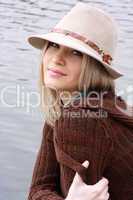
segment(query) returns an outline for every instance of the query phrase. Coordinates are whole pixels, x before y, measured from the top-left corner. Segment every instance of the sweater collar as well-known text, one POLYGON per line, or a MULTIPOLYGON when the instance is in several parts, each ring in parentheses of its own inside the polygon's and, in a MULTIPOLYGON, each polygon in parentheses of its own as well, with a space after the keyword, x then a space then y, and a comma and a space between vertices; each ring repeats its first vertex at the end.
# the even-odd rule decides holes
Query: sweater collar
MULTIPOLYGON (((78 95, 74 96, 75 97, 70 100, 72 101, 67 104, 65 106, 62 100, 61 103, 62 103, 61 107, 66 108, 70 108, 77 107, 75 108, 81 107, 79 108, 84 107, 90 107, 90 102, 93 106, 93 104, 98 103, 98 105, 103 101, 107 100, 114 101, 116 97, 115 93, 112 91, 95 91, 97 90, 93 91, 89 91, 89 90, 85 92, 84 91, 80 91, 80 93, 78 95)), ((119 98, 120 100, 120 97, 119 98)))
POLYGON ((73 100, 73 102, 66 106, 62 105, 61 108, 62 112, 64 109, 68 109, 70 111, 81 109, 88 109, 92 110, 103 109, 103 110, 108 112, 111 117, 132 128, 133 128, 133 107, 130 111, 127 104, 123 99, 121 96, 118 96, 114 93, 110 91, 109 91, 105 93, 104 94, 102 99, 102 93, 98 93, 100 98, 98 98, 98 95, 94 93, 91 94, 84 97, 83 93, 81 96, 83 96, 80 98, 78 97, 73 100))

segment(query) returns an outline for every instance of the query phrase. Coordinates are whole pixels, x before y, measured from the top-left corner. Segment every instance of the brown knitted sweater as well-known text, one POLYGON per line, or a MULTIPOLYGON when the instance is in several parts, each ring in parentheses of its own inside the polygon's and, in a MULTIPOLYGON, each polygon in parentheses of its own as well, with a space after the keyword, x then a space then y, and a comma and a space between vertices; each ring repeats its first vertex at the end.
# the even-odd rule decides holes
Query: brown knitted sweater
POLYGON ((133 200, 133 118, 128 116, 118 109, 118 106, 124 109, 126 106, 125 102, 111 93, 109 93, 105 96, 102 108, 100 103, 96 109, 93 105, 99 101, 92 98, 91 105, 87 103, 79 105, 79 101, 77 100, 74 105, 78 105, 77 108, 70 106, 64 108, 62 105, 62 115, 59 120, 57 120, 54 128, 53 128, 45 122, 41 145, 38 154, 33 173, 32 181, 29 193, 28 200, 63 200, 67 195, 70 186, 73 180, 76 171, 80 174, 86 184, 94 184, 104 176, 109 180, 109 191, 111 200, 133 200), (80 164, 89 159, 90 164, 87 169, 80 164), (99 117, 95 114, 100 111, 104 117, 99 117), (89 117, 83 117, 88 110, 90 115, 89 117), (116 101, 114 105, 114 97, 116 101))

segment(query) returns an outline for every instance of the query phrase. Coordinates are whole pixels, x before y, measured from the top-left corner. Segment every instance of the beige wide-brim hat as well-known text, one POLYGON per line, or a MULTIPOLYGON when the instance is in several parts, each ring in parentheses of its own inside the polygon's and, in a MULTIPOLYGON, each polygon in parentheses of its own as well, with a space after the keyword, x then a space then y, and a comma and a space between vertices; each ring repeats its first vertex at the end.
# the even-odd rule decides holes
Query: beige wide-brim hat
POLYGON ((103 65, 109 73, 114 79, 118 78, 123 75, 114 68, 111 64, 113 60, 116 48, 117 42, 117 27, 115 22, 113 18, 107 13, 99 8, 93 7, 85 3, 78 2, 59 22, 49 33, 43 34, 32 35, 28 37, 28 42, 34 47, 39 49, 43 49, 46 41, 50 41, 58 44, 66 46, 70 48, 75 49, 92 57, 98 61, 103 64, 103 65))

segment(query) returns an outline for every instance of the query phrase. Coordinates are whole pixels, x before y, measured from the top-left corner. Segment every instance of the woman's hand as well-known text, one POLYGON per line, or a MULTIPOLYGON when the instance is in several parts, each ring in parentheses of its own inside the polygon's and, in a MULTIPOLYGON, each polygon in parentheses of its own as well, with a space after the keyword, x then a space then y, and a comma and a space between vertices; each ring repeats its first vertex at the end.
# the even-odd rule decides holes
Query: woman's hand
MULTIPOLYGON (((77 172, 76 172, 75 176, 71 185, 69 189, 68 196, 67 194, 66 200, 107 200, 109 199, 108 186, 108 180, 105 178, 103 178, 95 184, 93 185, 88 185, 84 183, 82 179, 77 172)), ((89 166, 89 162, 87 160, 83 162, 82 165, 87 168, 89 166)))

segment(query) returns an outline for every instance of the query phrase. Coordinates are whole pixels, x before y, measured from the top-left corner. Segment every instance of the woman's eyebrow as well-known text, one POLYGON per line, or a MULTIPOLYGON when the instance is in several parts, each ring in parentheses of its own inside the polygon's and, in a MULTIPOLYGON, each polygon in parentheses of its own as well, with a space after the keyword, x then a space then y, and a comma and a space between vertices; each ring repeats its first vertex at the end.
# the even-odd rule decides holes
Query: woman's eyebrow
MULTIPOLYGON (((66 50, 70 50, 70 51, 79 51, 73 48, 69 48, 70 47, 64 46, 64 45, 60 45, 60 44, 54 42, 51 42, 51 43, 55 43, 57 45, 61 47, 64 47, 66 50)), ((79 52, 80 52, 80 51, 79 52)))

